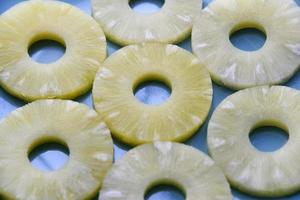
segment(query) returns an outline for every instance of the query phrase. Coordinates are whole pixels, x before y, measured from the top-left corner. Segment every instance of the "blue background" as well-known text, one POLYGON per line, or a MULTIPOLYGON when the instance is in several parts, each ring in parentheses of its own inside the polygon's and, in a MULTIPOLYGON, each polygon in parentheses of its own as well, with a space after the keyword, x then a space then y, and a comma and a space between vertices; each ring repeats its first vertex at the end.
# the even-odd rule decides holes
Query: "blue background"
MULTIPOLYGON (((31 159, 34 166, 44 170, 54 170, 60 167, 62 162, 68 158, 62 151, 65 151, 59 146, 49 145, 38 150, 31 159)), ((288 138, 284 132, 274 128, 261 128, 251 138, 252 143, 262 150, 267 151, 273 150, 283 145, 288 138)), ((224 98, 233 93, 233 91, 214 84, 213 87, 214 91, 214 95, 211 112, 206 122, 194 136, 184 143, 194 146, 202 151, 207 153, 206 135, 208 122, 212 112, 216 107, 224 98)), ((262 45, 264 40, 263 36, 252 30, 248 30, 237 34, 231 38, 231 42, 242 49, 256 49, 262 45)), ((34 47, 30 52, 31 56, 38 61, 43 62, 47 62, 59 57, 62 53, 64 49, 53 43, 42 43, 34 47)), ((138 98, 149 103, 157 101, 167 98, 168 93, 159 86, 152 84, 151 86, 142 88, 135 94, 138 98)), ((25 105, 25 103, 11 96, 0 88, 0 118, 4 118, 12 111, 21 106, 25 105)), ((176 189, 165 186, 156 188, 145 198, 148 200, 180 200, 184 199, 176 189)), ((156 11, 162 4, 162 0, 136 0, 131 5, 137 12, 149 12, 156 11)), ((91 14, 90 0, 62 0, 78 7, 88 14, 91 14)), ((115 155, 115 161, 123 155, 131 148, 117 141, 114 141, 115 155)), ((0 0, 0 14, 15 4, 23 0, 0 0)), ((233 199, 238 200, 266 199, 264 198, 252 197, 232 189, 233 199)), ((300 88, 300 71, 291 79, 285 85, 298 89, 300 88)), ((90 92, 76 99, 78 101, 88 105, 92 108, 92 103, 91 94, 90 92)), ((191 41, 190 38, 177 45, 191 52, 191 41)), ((121 47, 108 41, 108 54, 110 55, 121 47)), ((300 192, 292 196, 283 198, 275 198, 278 199, 300 199, 300 192)), ((212 1, 210 0, 204 0, 203 5, 206 6, 212 1)), ((300 5, 300 0, 295 1, 300 5)))

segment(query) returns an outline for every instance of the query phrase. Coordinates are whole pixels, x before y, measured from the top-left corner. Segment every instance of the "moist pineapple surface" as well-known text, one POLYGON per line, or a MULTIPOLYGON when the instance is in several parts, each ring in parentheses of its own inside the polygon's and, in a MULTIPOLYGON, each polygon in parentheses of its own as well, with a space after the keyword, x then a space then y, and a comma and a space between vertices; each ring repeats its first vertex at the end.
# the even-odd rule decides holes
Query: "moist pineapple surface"
POLYGON ((127 46, 123 48, 110 57, 103 63, 103 67, 99 70, 96 76, 93 88, 93 97, 95 108, 104 118, 114 136, 124 142, 133 145, 159 140, 166 141, 183 141, 192 136, 206 119, 210 108, 212 97, 212 87, 209 73, 196 57, 184 50, 174 45, 170 45, 158 43, 143 43, 143 44, 127 46), (160 105, 147 105, 140 102, 135 98, 133 92, 137 86, 146 81, 161 81, 168 85, 171 89, 171 95, 167 101, 160 105))
POLYGON ((294 0, 214 0, 202 13, 195 21, 195 23, 192 34, 192 43, 193 51, 208 68, 213 80, 219 84, 223 85, 232 89, 241 89, 254 86, 276 84, 282 83, 286 81, 298 70, 300 63, 300 9, 294 0), (243 51, 233 46, 230 41, 229 38, 232 33, 243 28, 255 28, 265 33, 267 37, 266 41, 263 47, 256 51, 243 51))
POLYGON ((203 153, 189 146, 183 144, 168 142, 154 142, 156 143, 145 144, 131 150, 123 157, 114 164, 105 177, 102 188, 100 192, 99 200, 143 200, 145 194, 152 186, 164 183, 175 185, 184 192, 187 200, 211 199, 220 200, 228 200, 232 199, 229 185, 221 171, 215 164, 213 160, 203 153))
POLYGON ((300 160, 298 154, 300 150, 300 131, 299 127, 300 111, 300 91, 283 86, 263 86, 242 90, 226 98, 216 109, 213 114, 208 126, 208 148, 211 156, 223 170, 231 185, 245 192, 261 196, 280 196, 289 195, 300 189, 300 178, 299 174, 300 168, 300 160), (273 126, 278 127, 286 131, 289 135, 289 139, 285 145, 276 151, 270 152, 263 152, 256 149, 251 144, 249 138, 249 133, 254 129, 263 126, 273 126))
POLYGON ((134 44, 144 42, 153 42, 176 43, 188 37, 192 29, 194 18, 201 12, 202 2, 201 0, 165 0, 163 6, 160 11, 150 14, 139 13, 130 8, 129 3, 130 0, 92 0, 93 10, 93 16, 99 23, 104 30, 109 39, 119 44, 123 45, 134 44))
POLYGON ((6 118, 0 122, 0 192, 5 198, 9 198, 21 200, 76 200, 89 199, 95 196, 99 189, 105 174, 112 164, 113 156, 113 143, 108 129, 100 116, 93 110, 82 104, 68 100, 38 100, 14 111, 6 118), (53 142, 53 141, 65 144, 70 149, 70 156, 68 161, 61 169, 51 172, 44 172, 37 169, 32 166, 28 158, 29 152, 37 146, 46 142, 53 142))
POLYGON ((32 101, 37 99, 56 98, 72 99, 86 92, 91 88, 94 77, 99 67, 106 56, 106 40, 103 31, 95 20, 78 9, 68 4, 59 1, 41 0, 30 0, 18 4, 3 13, 0 19, 0 82, 3 88, 13 95, 26 101, 32 101), (35 42, 46 39, 58 41, 66 47, 66 52, 60 59, 55 62, 48 64, 42 64, 35 61, 28 55, 28 48, 35 42))
MULTIPOLYGON (((4 118, 6 116, 12 111, 19 107, 24 105, 24 102, 13 97, 0 88, 0 118, 4 118)), ((185 143, 194 147, 206 153, 207 153, 206 135, 208 119, 193 137, 187 141, 185 143)), ((263 200, 267 199, 268 200, 299 200, 300 196, 299 192, 293 195, 281 198, 270 198, 254 197, 248 194, 239 191, 234 188, 231 188, 233 200, 256 200, 258 199, 263 200)), ((233 93, 233 91, 219 85, 213 84, 214 92, 214 96, 212 104, 212 108, 209 117, 212 112, 221 101, 229 95, 233 93)), ((145 197, 145 200, 182 200, 182 199, 163 187, 159 187, 159 191, 158 191, 149 197, 145 197)), ((88 14, 92 13, 91 12, 90 0, 61 0, 78 7, 88 14)), ((120 159, 131 147, 125 145, 114 139, 115 156, 115 160, 120 159)), ((10 7, 19 2, 23 2, 25 0, 1 0, 0 7, 0 13, 2 13, 10 7)), ((300 89, 300 73, 296 73, 296 75, 285 84, 296 89, 300 89)), ((91 108, 93 107, 91 91, 75 100, 86 104, 91 108)), ((44 161, 38 157, 39 165, 45 165, 45 168, 48 164, 60 162, 58 158, 55 158, 47 156, 43 157, 44 161)), ((249 40, 249 38, 236 38, 238 44, 249 45, 256 45, 257 41, 255 40, 249 40)), ((119 46, 108 41, 108 50, 109 56, 119 48, 119 46)), ((190 43, 190 39, 188 39, 178 45, 190 51, 191 51, 190 43)), ((140 0, 140 8, 148 9, 147 4, 152 1, 146 0, 140 0)), ((269 145, 263 141, 270 139, 268 137, 264 137, 259 141, 266 147, 269 145)), ((213 1, 209 0, 204 0, 202 5, 206 6, 213 1)), ((40 55, 45 52, 36 52, 36 56, 40 55)), ((52 57, 51 52, 46 51, 49 55, 47 56, 52 57)), ((145 90, 147 94, 151 93, 149 90, 145 90)), ((300 0, 295 1, 300 5, 300 0)))

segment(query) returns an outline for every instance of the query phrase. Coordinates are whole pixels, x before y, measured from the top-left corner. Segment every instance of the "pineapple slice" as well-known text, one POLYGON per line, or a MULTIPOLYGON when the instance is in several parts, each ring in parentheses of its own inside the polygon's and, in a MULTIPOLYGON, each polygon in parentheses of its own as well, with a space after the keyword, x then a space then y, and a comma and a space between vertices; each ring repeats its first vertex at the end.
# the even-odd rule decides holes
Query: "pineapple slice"
POLYGON ((299 127, 300 111, 300 94, 297 90, 282 86, 275 86, 271 87, 267 86, 246 89, 236 93, 226 98, 217 108, 213 114, 208 127, 208 146, 210 154, 216 162, 222 169, 233 186, 243 191, 253 195, 266 196, 280 196, 287 195, 299 190, 300 184, 300 160, 299 156, 300 146, 300 131, 299 127), (289 135, 289 140, 283 147, 276 151, 272 152, 262 152, 256 149, 250 142, 249 137, 249 133, 254 129, 262 126, 275 126, 284 129, 289 135))
POLYGON ((221 171, 209 157, 201 152, 187 145, 168 142, 156 142, 153 144, 147 144, 137 147, 130 151, 122 158, 116 162, 108 172, 104 180, 102 188, 100 192, 99 200, 139 200, 143 199, 146 192, 154 186, 161 184, 165 184, 174 185, 181 189, 185 194, 187 200, 211 199, 228 200, 232 199, 229 186, 224 176, 221 171))
POLYGON ((115 137, 128 144, 135 145, 158 140, 167 141, 183 141, 192 136, 206 119, 211 104, 212 96, 212 86, 209 74, 205 67, 199 63, 198 59, 190 53, 174 45, 170 45, 158 43, 145 43, 125 47, 117 52, 106 60, 96 76, 93 89, 93 96, 95 108, 103 117, 115 137), (160 105, 149 105, 142 103, 136 99, 133 92, 138 85, 147 81, 160 81, 168 85, 172 91, 171 95, 167 101, 160 105))
POLYGON ((113 154, 113 145, 110 133, 105 124, 97 113, 86 106, 69 100, 39 100, 20 108, 13 112, 0 123, 0 192, 5 198, 9 198, 23 200, 76 200, 89 199, 97 193, 102 182, 103 177, 112 164, 113 154), (69 147, 70 155, 69 160, 61 169, 50 172, 43 172, 33 167, 28 159, 28 155, 32 149, 41 144, 49 142, 58 142, 64 144, 69 147))
POLYGON ((202 13, 200 17, 196 20, 192 35, 192 43, 193 51, 208 68, 213 80, 219 84, 224 85, 233 89, 240 89, 254 86, 276 84, 285 82, 296 72, 300 64, 300 9, 293 0, 214 0, 202 13), (267 39, 263 47, 256 51, 243 51, 233 46, 228 37, 234 32, 244 28, 256 28, 267 34, 267 39))
POLYGON ((18 4, 3 14, 0 19, 0 83, 9 93, 26 101, 32 101, 36 99, 51 98, 65 98, 72 99, 84 93, 90 89, 95 75, 101 63, 106 58, 106 43, 104 34, 97 22, 76 8, 68 4, 62 2, 46 0, 30 0, 18 4), (43 64, 35 62, 28 54, 28 47, 35 42, 44 39, 49 39, 58 41, 66 46, 66 52, 58 61, 48 64, 43 64))
POLYGON ((188 37, 191 32, 194 18, 201 12, 202 0, 165 0, 164 6, 162 7, 161 11, 151 14, 144 14, 138 13, 132 10, 129 5, 129 0, 92 0, 93 14, 94 17, 102 27, 108 38, 116 43, 126 46, 126 45, 152 41, 153 42, 176 43, 188 37))

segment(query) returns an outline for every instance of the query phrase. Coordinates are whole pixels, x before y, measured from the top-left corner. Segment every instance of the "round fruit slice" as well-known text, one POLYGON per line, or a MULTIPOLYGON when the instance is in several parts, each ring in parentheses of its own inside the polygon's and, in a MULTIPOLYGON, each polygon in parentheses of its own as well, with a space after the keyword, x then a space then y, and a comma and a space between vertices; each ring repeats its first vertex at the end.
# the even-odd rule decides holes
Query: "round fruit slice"
POLYGON ((165 0, 164 5, 159 12, 151 14, 144 14, 136 12, 130 8, 129 3, 130 0, 92 0, 93 10, 93 17, 97 20, 104 30, 109 39, 119 44, 123 45, 134 44, 144 42, 153 42, 176 43, 188 37, 191 31, 195 16, 201 12, 202 0, 165 0))
POLYGON ((6 118, 0 122, 0 192, 4 197, 23 200, 39 200, 43 199, 60 200, 66 200, 75 199, 79 200, 92 198, 97 192, 107 171, 112 166, 113 152, 113 145, 110 133, 105 124, 96 112, 90 109, 86 106, 72 101, 64 100, 39 100, 20 108, 13 112, 6 118), (63 144, 68 147, 70 154, 69 159, 65 165, 58 170, 49 172, 40 171, 32 166, 28 158, 28 154, 36 147, 49 142, 57 142, 63 144))
POLYGON ((240 89, 254 86, 276 84, 282 83, 288 80, 297 70, 300 64, 300 9, 293 0, 215 0, 205 9, 195 23, 192 35, 192 43, 193 51, 208 68, 213 80, 218 83, 233 89, 240 89), (244 51, 237 48, 232 45, 229 38, 232 33, 245 28, 255 28, 265 33, 267 37, 266 41, 263 47, 256 51, 244 51))
POLYGON ((101 63, 106 58, 106 43, 104 34, 97 22, 76 8, 68 4, 56 1, 44 0, 30 0, 18 4, 6 12, 1 16, 0 23, 0 82, 5 89, 10 93, 26 101, 32 101, 36 99, 53 98, 65 98, 72 99, 84 93, 90 89, 95 75, 101 63), (34 43, 43 40, 54 40, 66 46, 66 52, 60 59, 55 62, 47 64, 38 63, 31 58, 28 53, 28 48, 34 43))
POLYGON ((223 170, 232 185, 241 190, 254 195, 265 196, 279 196, 288 195, 300 189, 300 160, 298 155, 300 150, 300 130, 299 126, 300 110, 300 95, 299 91, 287 87, 279 86, 270 87, 265 86, 242 90, 232 95, 225 99, 217 108, 213 114, 208 127, 208 146, 210 154, 216 162, 223 170), (249 139, 249 135, 252 130, 262 126, 273 126, 281 128, 289 134, 289 140, 283 147, 276 151, 272 152, 263 152, 256 149, 251 143, 249 139))
POLYGON ((224 176, 220 170, 208 156, 197 150, 192 147, 181 144, 166 142, 156 142, 153 144, 146 144, 138 147, 131 150, 123 157, 114 164, 105 177, 100 195, 99 200, 132 200, 143 199, 146 192, 154 186, 162 184, 174 185, 179 188, 185 193, 186 199, 190 200, 209 199, 218 199, 226 200, 232 199, 229 186, 224 176))
POLYGON ((158 43, 146 43, 142 44, 125 47, 117 52, 106 60, 96 76, 93 89, 93 96, 95 108, 104 118, 114 136, 126 143, 134 145, 158 140, 165 141, 182 141, 192 136, 206 119, 211 104, 212 96, 212 86, 209 74, 205 67, 199 63, 198 59, 190 53, 174 45, 170 45, 158 43), (149 81, 156 81, 163 82, 171 88, 171 95, 167 101, 159 105, 151 105, 145 104, 137 100, 134 95, 135 89, 141 84, 149 81))

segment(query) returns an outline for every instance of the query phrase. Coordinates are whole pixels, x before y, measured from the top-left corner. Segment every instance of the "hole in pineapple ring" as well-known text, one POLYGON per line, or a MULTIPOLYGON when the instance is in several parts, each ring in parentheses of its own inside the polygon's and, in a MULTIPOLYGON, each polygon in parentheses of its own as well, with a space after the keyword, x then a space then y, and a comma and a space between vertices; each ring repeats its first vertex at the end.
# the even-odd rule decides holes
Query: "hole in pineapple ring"
POLYGON ((203 9, 207 7, 208 7, 208 5, 213 1, 211 0, 203 0, 202 3, 202 5, 201 5, 203 9))
POLYGON ((173 199, 180 200, 184 200, 186 199, 186 195, 183 189, 180 189, 182 188, 175 185, 177 184, 161 183, 163 184, 155 184, 150 187, 149 188, 145 193, 144 196, 144 200, 162 200, 160 199, 169 200, 175 200, 173 199))
POLYGON ((33 145, 30 149, 28 153, 28 158, 34 168, 39 169, 39 170, 48 172, 57 170, 63 167, 67 162, 70 154, 68 146, 64 143, 58 140, 51 140, 48 142, 40 142, 36 144, 33 145))
POLYGON ((157 12, 162 8, 165 2, 164 0, 129 0, 129 6, 136 12, 144 14, 149 14, 157 12))
POLYGON ((152 105, 160 105, 166 102, 169 98, 171 96, 172 90, 170 86, 169 81, 161 77, 153 75, 155 76, 152 77, 157 77, 152 79, 150 74, 150 76, 146 76, 143 80, 139 80, 135 85, 134 83, 133 92, 135 97, 141 102, 145 104, 152 105))
POLYGON ((267 37, 265 29, 261 26, 257 24, 253 23, 241 23, 234 27, 231 31, 229 35, 229 38, 232 45, 241 50, 246 51, 256 51, 262 48, 264 45, 266 41, 267 37))
POLYGON ((47 34, 49 35, 41 34, 33 38, 28 48, 28 53, 31 58, 38 63, 45 64, 49 64, 54 62, 58 60, 65 54, 66 48, 65 42, 60 37, 53 34, 47 34))
POLYGON ((259 124, 255 126, 249 134, 249 139, 252 145, 258 150, 264 152, 273 152, 280 149, 281 148, 286 144, 289 139, 289 135, 286 127, 279 123, 259 123, 259 124))

